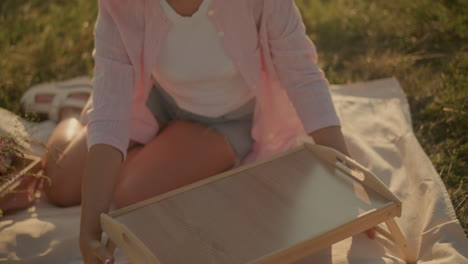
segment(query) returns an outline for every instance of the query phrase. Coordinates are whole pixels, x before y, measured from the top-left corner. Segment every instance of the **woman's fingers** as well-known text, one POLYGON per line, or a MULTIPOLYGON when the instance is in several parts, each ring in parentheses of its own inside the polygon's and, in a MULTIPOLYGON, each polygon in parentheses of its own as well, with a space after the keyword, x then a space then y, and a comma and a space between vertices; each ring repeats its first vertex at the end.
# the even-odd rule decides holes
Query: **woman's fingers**
POLYGON ((92 239, 86 240, 84 239, 80 241, 80 247, 83 258, 85 264, 114 264, 114 258, 104 245, 98 240, 92 239))
POLYGON ((113 264, 114 263, 114 259, 112 254, 108 251, 104 244, 103 245, 100 241, 94 240, 90 242, 90 247, 95 257, 100 261, 99 263, 109 264, 113 264))

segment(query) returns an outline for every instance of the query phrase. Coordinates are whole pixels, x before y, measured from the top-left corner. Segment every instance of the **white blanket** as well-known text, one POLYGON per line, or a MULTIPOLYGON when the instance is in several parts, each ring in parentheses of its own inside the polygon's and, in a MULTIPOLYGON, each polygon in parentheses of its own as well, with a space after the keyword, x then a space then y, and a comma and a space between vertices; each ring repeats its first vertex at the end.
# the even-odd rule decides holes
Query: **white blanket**
MULTIPOLYGON (((443 183, 434 167, 420 146, 413 133, 408 104, 401 87, 395 79, 385 79, 375 81, 350 85, 331 85, 332 96, 343 126, 343 132, 353 158, 373 171, 403 202, 403 210, 402 217, 396 220, 407 239, 409 246, 419 257, 418 263, 430 264, 446 264, 467 263, 468 244, 463 231, 455 215, 454 210, 443 183)), ((81 263, 77 239, 79 228, 79 207, 59 208, 47 204, 42 197, 40 202, 27 210, 0 219, 0 263, 81 263)), ((370 240, 363 233, 335 244, 331 249, 322 251, 296 263, 296 264, 315 263, 354 263, 358 264, 403 263, 397 248, 388 240, 380 235, 374 240, 370 240)), ((34 128, 28 122, 22 122, 26 132, 43 142, 49 136, 53 126, 49 121, 34 128)), ((0 130, 8 130, 5 125, 15 116, 4 110, 0 112, 0 130)), ((121 251, 116 251, 116 263, 129 263, 121 251)), ((44 150, 34 145, 33 152, 39 154, 44 150)))

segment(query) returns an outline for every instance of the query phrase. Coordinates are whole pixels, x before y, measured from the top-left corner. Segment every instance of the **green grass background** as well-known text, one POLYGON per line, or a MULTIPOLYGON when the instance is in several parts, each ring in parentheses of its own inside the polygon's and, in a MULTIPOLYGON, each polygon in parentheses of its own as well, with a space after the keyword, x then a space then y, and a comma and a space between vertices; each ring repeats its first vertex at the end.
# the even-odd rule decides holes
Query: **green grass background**
MULTIPOLYGON (((391 1, 363 0, 296 0, 304 19, 308 34, 317 46, 321 66, 331 83, 350 83, 394 76, 399 80, 410 102, 415 134, 445 183, 460 221, 468 234, 467 184, 468 161, 468 0, 419 0, 413 1, 395 0, 391 1)), ((83 75, 92 75, 93 29, 97 13, 97 0, 0 0, 0 106, 20 114, 19 98, 29 86, 43 82, 56 81, 83 75)))

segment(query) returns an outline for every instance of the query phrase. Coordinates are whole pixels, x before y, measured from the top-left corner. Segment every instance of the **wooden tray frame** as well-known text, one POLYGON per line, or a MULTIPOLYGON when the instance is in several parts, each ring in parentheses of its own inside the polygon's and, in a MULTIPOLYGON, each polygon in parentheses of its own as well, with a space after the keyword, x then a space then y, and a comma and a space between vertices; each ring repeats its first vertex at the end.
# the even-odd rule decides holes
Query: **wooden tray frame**
POLYGON ((22 156, 15 156, 13 159, 12 166, 19 165, 23 165, 24 162, 29 162, 29 164, 25 165, 23 169, 18 172, 11 178, 7 181, 0 184, 0 199, 12 191, 16 188, 22 183, 21 178, 28 173, 36 174, 40 171, 41 167, 41 158, 34 156, 25 154, 22 156))
POLYGON ((360 216, 356 219, 325 233, 298 244, 290 248, 279 250, 252 262, 256 264, 291 263, 349 237, 374 227, 375 230, 393 242, 400 248, 402 257, 407 263, 416 263, 417 257, 407 246, 406 240, 394 219, 401 216, 402 203, 386 186, 378 177, 369 170, 352 159, 334 149, 316 144, 305 143, 300 146, 283 153, 275 155, 266 159, 240 167, 205 179, 135 204, 116 210, 107 214, 101 214, 101 225, 103 230, 109 237, 106 244, 109 250, 114 251, 117 246, 123 250, 134 263, 160 264, 155 255, 124 225, 119 222, 114 218, 140 208, 198 187, 238 173, 251 168, 270 162, 280 157, 286 156, 298 151, 306 149, 310 151, 323 161, 334 166, 348 176, 374 191, 390 201, 381 209, 372 211, 360 216), (380 223, 385 223, 389 231, 379 226, 380 223))

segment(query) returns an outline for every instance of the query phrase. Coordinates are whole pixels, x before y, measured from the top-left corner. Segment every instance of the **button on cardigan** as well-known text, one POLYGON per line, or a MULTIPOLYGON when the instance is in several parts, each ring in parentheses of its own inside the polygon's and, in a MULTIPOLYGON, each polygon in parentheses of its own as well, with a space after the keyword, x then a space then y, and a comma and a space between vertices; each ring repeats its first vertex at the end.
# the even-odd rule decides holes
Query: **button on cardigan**
MULTIPOLYGON (((299 11, 293 0, 239 0, 233 1, 213 0, 207 12, 222 40, 223 46, 247 84, 258 98, 254 114, 252 133, 254 141, 252 152, 245 158, 244 163, 257 160, 286 150, 295 145, 297 137, 328 126, 340 125, 330 94, 327 80, 317 65, 317 55, 314 45, 306 35, 305 28, 299 11)), ((95 54, 94 91, 92 97, 82 113, 81 123, 87 124, 88 140, 88 148, 95 144, 107 144, 113 146, 122 152, 124 159, 130 139, 146 144, 158 133, 159 126, 145 103, 152 86, 151 69, 158 67, 157 62, 162 41, 172 24, 161 9, 160 1, 150 0, 99 0, 99 12, 95 30, 95 54)))

